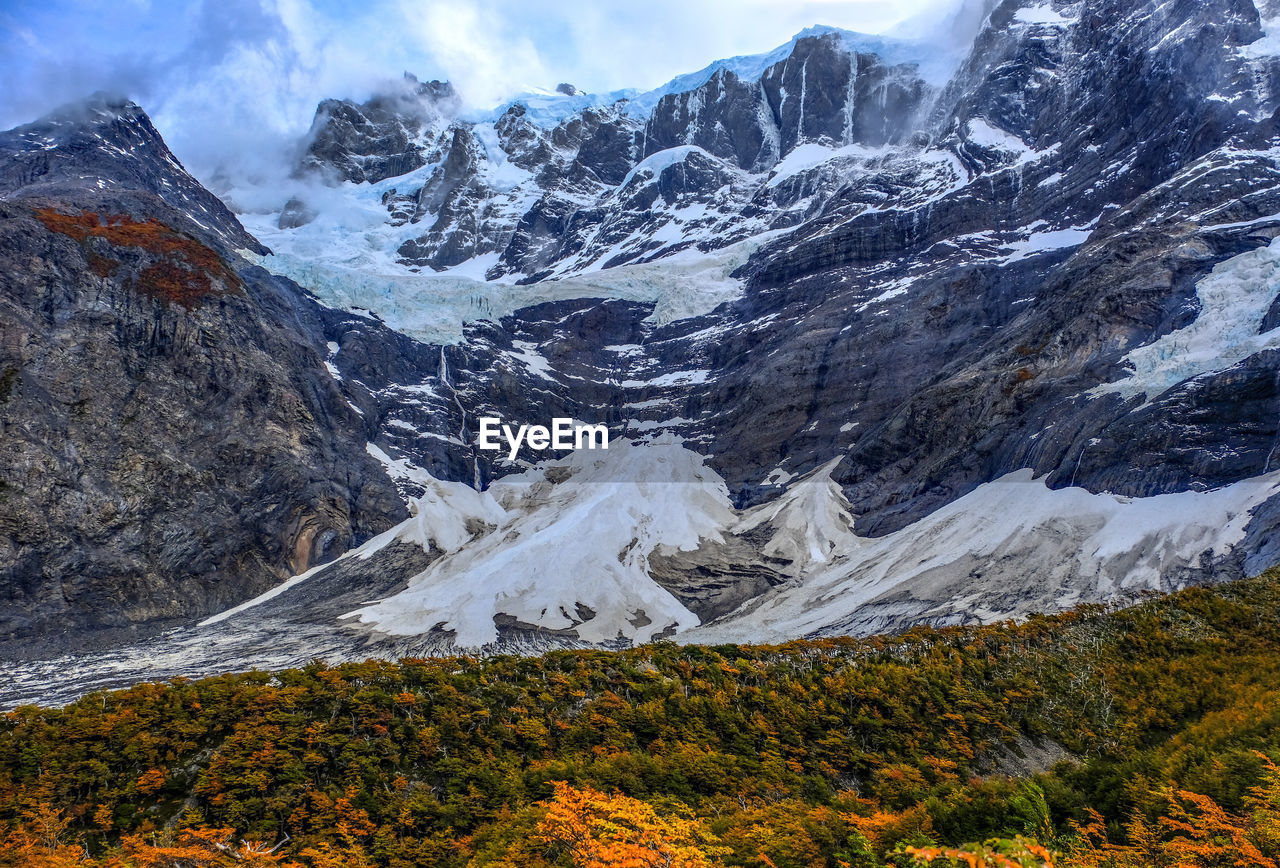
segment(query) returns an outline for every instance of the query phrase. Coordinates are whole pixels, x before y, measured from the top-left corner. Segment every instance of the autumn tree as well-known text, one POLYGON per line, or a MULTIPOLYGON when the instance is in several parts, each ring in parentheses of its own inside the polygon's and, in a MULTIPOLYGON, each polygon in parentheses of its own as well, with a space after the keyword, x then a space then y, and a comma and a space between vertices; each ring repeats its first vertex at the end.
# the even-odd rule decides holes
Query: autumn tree
POLYGON ((722 864, 718 858, 726 852, 698 820, 675 816, 661 816, 647 803, 618 794, 606 794, 588 787, 576 789, 563 782, 553 782, 554 796, 537 830, 536 840, 569 853, 576 868, 713 868, 722 864))
POLYGON ((917 864, 930 865, 963 866, 967 868, 1055 868, 1053 856, 1046 847, 1018 836, 1013 839, 994 839, 981 844, 970 844, 959 847, 904 847, 903 852, 917 860, 917 864))

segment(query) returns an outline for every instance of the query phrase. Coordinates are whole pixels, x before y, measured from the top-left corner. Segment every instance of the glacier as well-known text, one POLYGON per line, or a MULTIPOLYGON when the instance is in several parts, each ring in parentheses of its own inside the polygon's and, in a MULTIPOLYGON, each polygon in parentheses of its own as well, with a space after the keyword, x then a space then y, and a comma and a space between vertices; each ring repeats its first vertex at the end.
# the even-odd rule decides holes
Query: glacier
POLYGON ((1207 374, 1225 370, 1259 352, 1280 347, 1280 326, 1263 331, 1260 327, 1280 292, 1280 237, 1266 245, 1237 255, 1217 264, 1210 274, 1195 284, 1199 310, 1194 321, 1126 354, 1123 360, 1133 371, 1115 382, 1099 385, 1090 391, 1091 395, 1117 394, 1127 400, 1143 394, 1146 404, 1180 383, 1207 374))

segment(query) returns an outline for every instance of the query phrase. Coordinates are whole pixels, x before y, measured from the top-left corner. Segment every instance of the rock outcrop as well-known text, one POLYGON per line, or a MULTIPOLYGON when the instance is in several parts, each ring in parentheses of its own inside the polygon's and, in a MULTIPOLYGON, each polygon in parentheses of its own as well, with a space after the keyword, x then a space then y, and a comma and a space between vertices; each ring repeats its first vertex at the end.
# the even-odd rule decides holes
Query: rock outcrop
POLYGON ((243 262, 234 249, 262 249, 229 211, 181 168, 139 107, 126 102, 101 98, 0 137, 0 263, 0 643, 10 654, 28 654, 100 644, 219 610, 338 554, 404 516, 404 504, 365 447, 369 424, 325 368, 325 310, 296 286, 243 262))

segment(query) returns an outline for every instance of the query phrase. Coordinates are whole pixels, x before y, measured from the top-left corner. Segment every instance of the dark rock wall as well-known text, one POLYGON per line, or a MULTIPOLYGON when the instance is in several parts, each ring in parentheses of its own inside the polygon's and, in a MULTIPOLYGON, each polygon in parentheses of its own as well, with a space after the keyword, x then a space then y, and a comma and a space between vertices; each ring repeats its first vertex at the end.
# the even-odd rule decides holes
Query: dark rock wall
MULTIPOLYGON (((323 364, 326 338, 322 308, 298 287, 245 266, 227 248, 256 245, 224 207, 162 153, 163 144, 137 107, 116 107, 92 121, 105 134, 94 142, 84 126, 43 162, 44 172, 13 172, 34 160, 26 151, 6 154, 6 192, 0 215, 0 644, 78 647, 218 611, 340 553, 405 516, 404 504, 381 468, 365 451, 368 422, 353 408, 323 364), (123 157, 111 150, 120 140, 133 144, 123 157), (151 161, 132 158, 145 147, 151 161)), ((9 133, 2 143, 19 149, 46 133, 26 129, 27 140, 9 133)))

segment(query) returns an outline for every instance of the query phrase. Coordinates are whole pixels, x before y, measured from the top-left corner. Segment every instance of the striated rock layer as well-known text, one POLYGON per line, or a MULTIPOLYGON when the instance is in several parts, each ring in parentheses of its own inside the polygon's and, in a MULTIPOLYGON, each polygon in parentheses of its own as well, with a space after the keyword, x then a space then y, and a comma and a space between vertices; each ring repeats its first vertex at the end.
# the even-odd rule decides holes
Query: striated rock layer
POLYGON ((101 97, 69 114, 3 134, 4 196, 0 208, 0 639, 10 655, 97 644, 216 611, 336 555, 405 516, 404 505, 382 470, 365 452, 366 420, 339 392, 324 365, 326 311, 289 282, 248 266, 232 250, 260 248, 224 206, 183 171, 138 106, 101 97))

